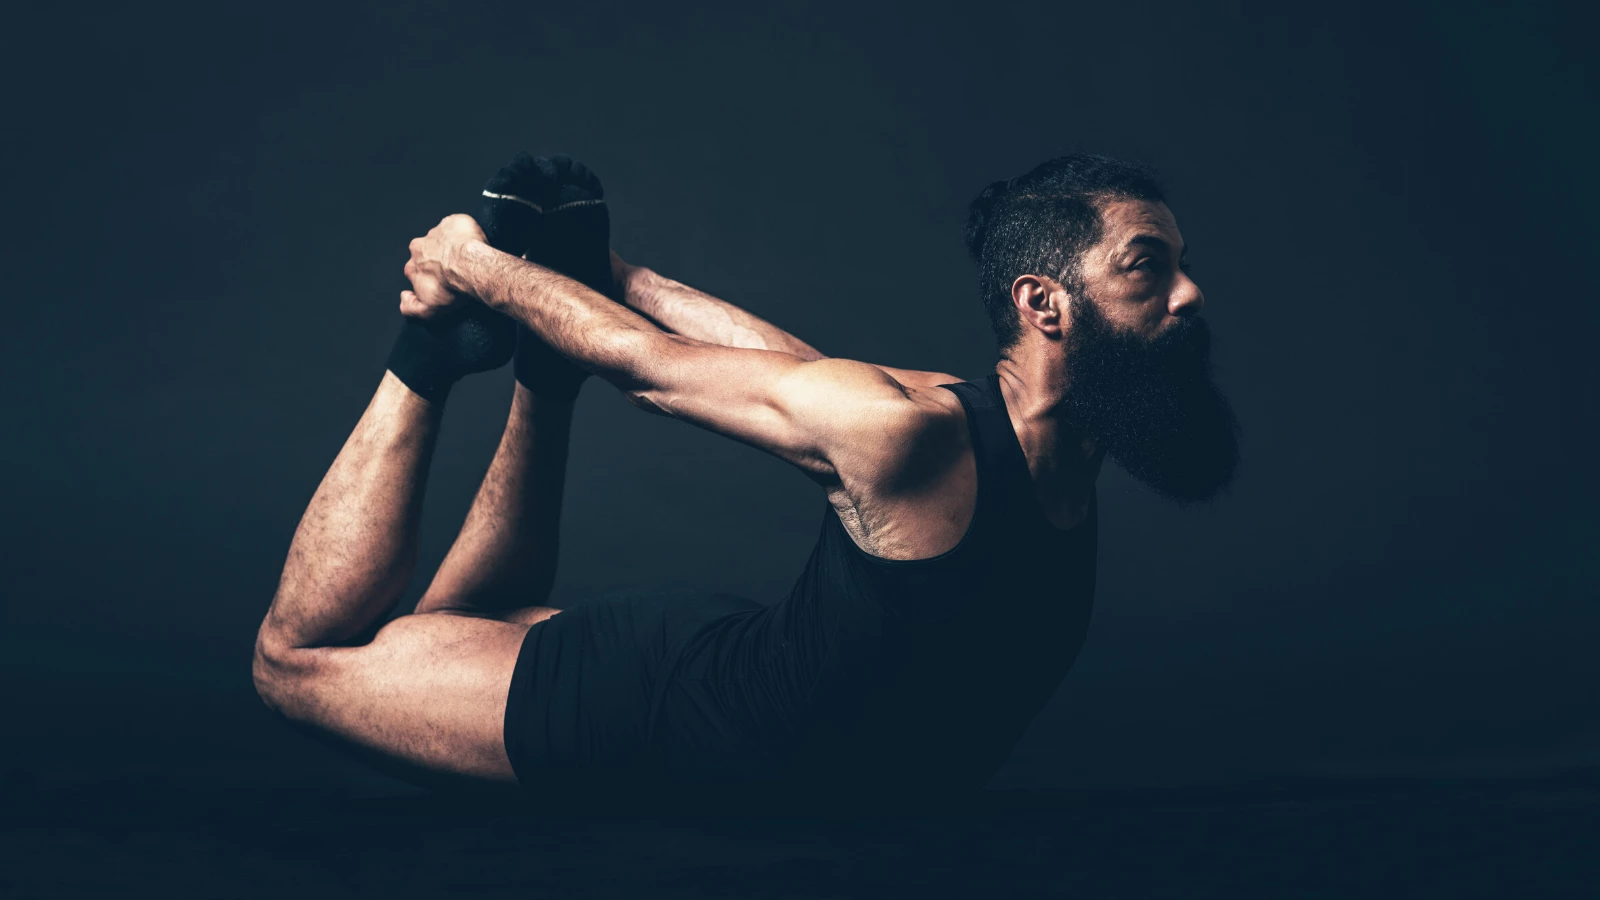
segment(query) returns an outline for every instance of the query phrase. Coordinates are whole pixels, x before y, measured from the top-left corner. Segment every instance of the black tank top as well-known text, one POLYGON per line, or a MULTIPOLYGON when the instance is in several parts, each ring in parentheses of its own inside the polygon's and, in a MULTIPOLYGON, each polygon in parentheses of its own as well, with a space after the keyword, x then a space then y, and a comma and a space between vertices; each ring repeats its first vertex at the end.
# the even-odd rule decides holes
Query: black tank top
POLYGON ((969 528, 956 547, 935 557, 909 561, 884 560, 858 548, 829 504, 824 511, 821 534, 789 597, 769 607, 719 618, 687 643, 677 675, 696 680, 721 720, 711 732, 736 735, 756 768, 833 787, 882 789, 977 788, 987 782, 1070 669, 1086 636, 1095 584, 1097 509, 1093 495, 1085 521, 1067 530, 1051 526, 1036 498, 1027 463, 1009 419, 996 375, 977 382, 946 385, 965 407, 977 468, 976 504, 969 528))

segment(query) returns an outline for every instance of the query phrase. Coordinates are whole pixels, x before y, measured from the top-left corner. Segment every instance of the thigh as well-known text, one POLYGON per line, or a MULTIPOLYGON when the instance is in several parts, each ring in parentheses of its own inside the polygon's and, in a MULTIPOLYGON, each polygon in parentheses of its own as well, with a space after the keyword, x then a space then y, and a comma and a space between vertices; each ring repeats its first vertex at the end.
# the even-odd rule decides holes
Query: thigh
POLYGON ((355 647, 329 647, 294 651, 293 683, 282 709, 288 716, 368 752, 408 773, 417 772, 493 782, 515 782, 502 734, 506 700, 516 661, 529 625, 460 615, 422 614, 399 617, 383 626, 369 643, 355 647))

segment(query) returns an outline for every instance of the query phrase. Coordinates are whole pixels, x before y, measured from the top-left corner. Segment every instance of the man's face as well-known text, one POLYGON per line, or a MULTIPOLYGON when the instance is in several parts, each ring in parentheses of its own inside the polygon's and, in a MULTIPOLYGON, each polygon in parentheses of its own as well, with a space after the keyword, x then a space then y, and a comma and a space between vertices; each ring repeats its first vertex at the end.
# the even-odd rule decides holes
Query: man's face
POLYGON ((1180 324, 1178 319, 1199 313, 1205 301, 1198 285, 1189 277, 1185 245, 1171 211, 1164 203, 1141 200, 1112 200, 1102 208, 1103 234, 1101 241, 1083 254, 1080 260, 1081 277, 1086 293, 1096 301, 1102 314, 1117 330, 1151 339, 1180 324))
POLYGON ((1166 205, 1144 201, 1112 201, 1103 209, 1104 238, 1081 256, 1081 283, 1071 288, 1065 342, 1067 377, 1066 413, 1069 420, 1133 476, 1179 502, 1209 499, 1231 482, 1238 460, 1238 427, 1231 407, 1211 376, 1209 324, 1197 314, 1204 302, 1198 287, 1187 275, 1181 236, 1166 205))

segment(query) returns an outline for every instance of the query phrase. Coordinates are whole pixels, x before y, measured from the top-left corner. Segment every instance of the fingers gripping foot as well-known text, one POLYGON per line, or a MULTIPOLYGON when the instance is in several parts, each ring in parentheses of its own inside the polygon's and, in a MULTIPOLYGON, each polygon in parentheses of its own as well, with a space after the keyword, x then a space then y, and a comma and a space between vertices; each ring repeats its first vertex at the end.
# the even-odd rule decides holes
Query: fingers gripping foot
MULTIPOLYGON (((444 399, 455 382, 466 375, 498 368, 511 358, 516 347, 516 325, 511 319, 477 302, 464 303, 443 317, 427 320, 406 318, 389 358, 388 368, 413 391, 434 403, 444 399)), ((522 173, 532 167, 532 158, 522 153, 488 180, 472 212, 491 246, 514 255, 523 256, 539 238, 542 209, 557 200, 553 187, 543 180, 530 182, 522 173), (530 195, 527 188, 545 190, 530 195)))
MULTIPOLYGON (((486 182, 473 214, 492 246, 568 275, 608 296, 614 296, 609 249, 609 218, 600 181, 585 165, 567 156, 537 157, 521 152, 486 182)), ((535 333, 477 302, 462 304, 448 315, 430 320, 406 319, 389 359, 389 367, 409 388, 430 401, 441 401, 455 382, 466 375, 498 368, 515 354, 516 380, 545 397, 564 398, 575 396, 588 374, 550 348, 535 333)))

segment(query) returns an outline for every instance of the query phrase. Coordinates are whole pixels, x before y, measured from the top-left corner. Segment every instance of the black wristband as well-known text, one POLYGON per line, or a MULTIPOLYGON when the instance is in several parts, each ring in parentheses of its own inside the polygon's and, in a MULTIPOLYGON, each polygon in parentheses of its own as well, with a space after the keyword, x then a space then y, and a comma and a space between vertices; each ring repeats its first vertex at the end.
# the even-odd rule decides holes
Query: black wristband
POLYGON ((430 402, 443 402, 455 382, 467 374, 503 365, 515 350, 515 333, 512 321, 474 300, 462 301, 458 311, 454 310, 442 318, 427 321, 406 316, 387 361, 387 368, 414 392, 430 402))

